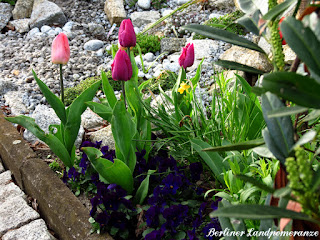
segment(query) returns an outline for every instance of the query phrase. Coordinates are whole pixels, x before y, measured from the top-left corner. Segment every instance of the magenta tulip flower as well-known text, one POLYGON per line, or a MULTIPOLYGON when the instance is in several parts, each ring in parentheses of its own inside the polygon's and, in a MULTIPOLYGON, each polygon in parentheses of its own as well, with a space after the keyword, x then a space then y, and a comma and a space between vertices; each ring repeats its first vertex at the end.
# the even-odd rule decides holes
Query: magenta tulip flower
POLYGON ((119 49, 115 56, 113 63, 111 64, 111 68, 112 76, 113 80, 118 81, 126 81, 130 80, 131 77, 133 72, 132 71, 132 67, 129 56, 128 55, 126 52, 126 51, 119 49))
POLYGON ((136 46, 136 37, 133 25, 130 19, 126 19, 122 21, 119 29, 118 38, 119 42, 122 47, 132 47, 136 46))
POLYGON ((178 62, 179 60, 179 65, 183 67, 185 70, 188 67, 192 66, 194 62, 194 46, 192 42, 192 44, 188 43, 185 48, 182 48, 182 52, 180 56, 178 62))
POLYGON ((52 45, 51 58, 53 63, 56 64, 62 64, 66 65, 69 60, 70 56, 70 49, 67 36, 63 33, 61 33, 53 40, 52 45))

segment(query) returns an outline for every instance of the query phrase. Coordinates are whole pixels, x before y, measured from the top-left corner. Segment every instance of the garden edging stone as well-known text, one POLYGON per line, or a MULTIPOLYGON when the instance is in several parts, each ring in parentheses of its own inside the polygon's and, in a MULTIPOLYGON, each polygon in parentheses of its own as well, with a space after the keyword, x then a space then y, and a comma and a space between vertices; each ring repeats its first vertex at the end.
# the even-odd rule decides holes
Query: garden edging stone
POLYGON ((58 235, 61 240, 77 239, 96 240, 112 240, 109 234, 97 235, 99 234, 90 234, 91 228, 91 224, 88 222, 89 212, 65 185, 54 173, 45 162, 37 158, 35 154, 11 123, 7 122, 4 118, 3 113, 0 113, 0 153, 4 166, 12 172, 18 185, 22 188, 27 195, 37 200, 40 212, 47 225, 58 235))

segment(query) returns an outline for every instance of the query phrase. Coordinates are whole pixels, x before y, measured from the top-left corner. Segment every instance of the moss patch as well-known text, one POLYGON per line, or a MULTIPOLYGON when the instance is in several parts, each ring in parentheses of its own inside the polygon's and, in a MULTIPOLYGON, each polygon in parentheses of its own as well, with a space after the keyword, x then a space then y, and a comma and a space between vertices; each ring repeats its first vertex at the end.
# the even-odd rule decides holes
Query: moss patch
POLYGON ((174 72, 168 71, 164 71, 156 78, 151 78, 150 83, 145 86, 145 89, 150 89, 153 93, 158 94, 159 94, 159 84, 164 91, 172 89, 175 83, 178 76, 174 72))
MULTIPOLYGON (((235 11, 235 12, 228 14, 225 15, 218 18, 212 18, 206 21, 204 24, 205 25, 217 28, 226 30, 233 33, 240 35, 245 35, 245 31, 244 27, 239 24, 238 24, 234 22, 245 14, 240 11, 235 11)), ((204 39, 205 37, 198 34, 195 34, 194 39, 204 39)))

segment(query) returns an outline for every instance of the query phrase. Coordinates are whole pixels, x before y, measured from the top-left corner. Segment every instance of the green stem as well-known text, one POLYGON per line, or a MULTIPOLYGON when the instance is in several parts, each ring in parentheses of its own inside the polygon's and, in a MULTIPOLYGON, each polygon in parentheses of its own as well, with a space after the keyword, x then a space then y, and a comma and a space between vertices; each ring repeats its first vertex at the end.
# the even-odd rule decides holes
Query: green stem
POLYGON ((61 95, 61 100, 64 105, 64 92, 63 79, 63 75, 62 64, 60 64, 60 81, 61 95))
POLYGON ((301 0, 298 0, 298 1, 293 14, 292 16, 295 18, 298 12, 301 2, 301 0))
POLYGON ((128 108, 126 107, 126 103, 125 90, 125 81, 121 81, 122 85, 122 92, 124 100, 125 108, 128 108))

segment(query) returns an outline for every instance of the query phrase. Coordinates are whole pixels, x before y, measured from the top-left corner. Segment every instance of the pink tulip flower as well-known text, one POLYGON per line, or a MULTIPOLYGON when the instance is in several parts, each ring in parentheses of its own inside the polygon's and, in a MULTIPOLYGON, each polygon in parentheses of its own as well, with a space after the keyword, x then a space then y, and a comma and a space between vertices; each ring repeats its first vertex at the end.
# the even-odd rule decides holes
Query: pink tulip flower
POLYGON ((133 25, 130 19, 126 19, 122 21, 119 29, 118 38, 119 42, 122 47, 134 47, 136 44, 136 37, 133 25))
POLYGON ((111 64, 111 68, 112 76, 113 80, 118 81, 129 81, 132 76, 132 67, 129 56, 128 55, 126 52, 126 51, 119 49, 115 56, 113 63, 111 64))
POLYGON ((179 65, 186 69, 188 67, 192 66, 194 62, 194 46, 192 42, 192 44, 188 43, 185 48, 182 48, 182 52, 180 56, 178 62, 179 60, 179 65))
POLYGON ((56 64, 62 64, 66 65, 69 60, 70 56, 70 49, 67 36, 63 33, 61 33, 53 40, 52 45, 51 58, 53 63, 56 64))

